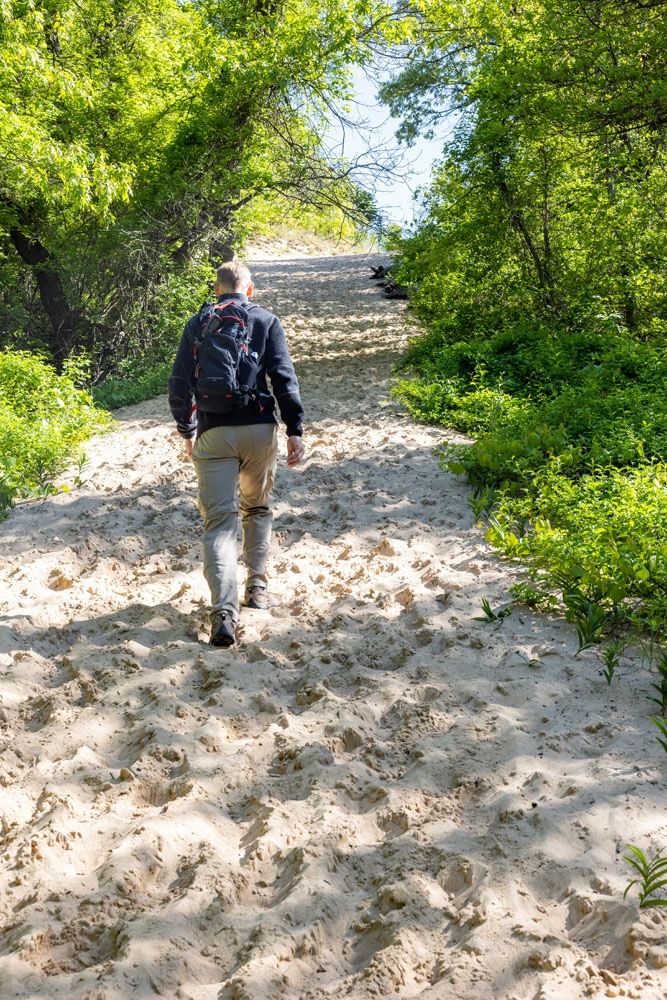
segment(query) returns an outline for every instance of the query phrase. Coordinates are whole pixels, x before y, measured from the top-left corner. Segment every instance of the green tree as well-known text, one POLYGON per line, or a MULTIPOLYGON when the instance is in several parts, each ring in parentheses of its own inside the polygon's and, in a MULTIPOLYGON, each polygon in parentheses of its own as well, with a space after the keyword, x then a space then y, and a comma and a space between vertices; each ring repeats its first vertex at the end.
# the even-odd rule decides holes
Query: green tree
POLYGON ((423 218, 398 246, 401 279, 413 284, 413 305, 431 329, 411 346, 405 361, 417 378, 403 380, 398 391, 415 415, 477 434, 473 446, 451 448, 446 458, 452 471, 465 472, 480 497, 494 497, 488 537, 510 555, 530 563, 538 589, 522 593, 551 607, 558 592, 568 615, 584 630, 593 622, 615 630, 630 621, 663 640, 667 627, 667 503, 664 485, 667 448, 665 394, 667 215, 667 21, 661 0, 524 0, 518 3, 507 0, 418 0, 413 4, 416 27, 405 67, 383 90, 408 143, 446 123, 452 131, 425 197, 423 218))
POLYGON ((349 89, 349 65, 365 59, 371 41, 398 31, 392 6, 357 0, 342 5, 336 0, 180 0, 6 0, 0 6, 0 268, 5 286, 0 315, 5 343, 26 347, 42 344, 59 366, 74 347, 91 352, 98 375, 115 367, 124 356, 148 351, 165 331, 171 336, 186 312, 198 303, 204 287, 199 262, 220 259, 235 234, 236 213, 259 194, 343 207, 361 217, 366 211, 349 179, 349 165, 326 158, 320 139, 329 104, 343 100, 349 89))
POLYGON ((667 201, 665 147, 667 21, 664 17, 665 4, 612 0, 586 4, 540 0, 518 4, 506 2, 466 4, 439 1, 416 4, 421 25, 409 67, 383 90, 395 114, 403 116, 402 134, 409 142, 454 113, 458 121, 428 200, 425 227, 415 235, 415 254, 434 234, 442 249, 453 249, 430 274, 428 296, 433 296, 434 273, 440 274, 447 299, 456 273, 460 276, 461 307, 482 316, 486 307, 479 300, 480 287, 494 286, 493 323, 500 303, 507 317, 527 308, 526 295, 536 312, 569 320, 606 309, 632 330, 664 324, 666 304, 662 275, 667 249, 663 219, 667 201))

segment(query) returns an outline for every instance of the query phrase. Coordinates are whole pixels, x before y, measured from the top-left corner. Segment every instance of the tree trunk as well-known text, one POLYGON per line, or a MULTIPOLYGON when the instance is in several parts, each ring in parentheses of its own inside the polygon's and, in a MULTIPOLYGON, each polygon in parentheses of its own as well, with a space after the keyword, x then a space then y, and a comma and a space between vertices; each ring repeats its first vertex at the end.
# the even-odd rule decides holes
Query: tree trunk
POLYGON ((235 252, 229 233, 222 233, 211 239, 209 247, 209 259, 214 269, 222 264, 234 260, 235 252))
POLYGON ((214 211, 207 205, 200 210, 198 216, 184 240, 172 253, 172 260, 178 264, 184 264, 189 260, 197 246, 205 240, 209 239, 209 256, 213 267, 233 258, 233 250, 229 242, 229 235, 231 227, 231 211, 225 208, 214 211), (217 235, 211 237, 212 232, 217 235))
POLYGON ((73 345, 78 318, 77 312, 69 306, 60 276, 56 270, 54 258, 38 239, 28 236, 20 228, 12 227, 9 231, 10 238, 22 261, 32 269, 38 288, 41 302, 49 320, 51 332, 48 343, 54 361, 59 372, 69 351, 73 345))
MULTIPOLYGON (((632 273, 625 256, 630 252, 622 229, 612 216, 610 227, 620 251, 619 260, 619 272, 621 280, 621 306, 624 322, 628 329, 633 330, 637 327, 637 303, 632 287, 632 273)), ((607 142, 604 148, 608 161, 605 167, 607 197, 610 205, 614 209, 618 202, 618 198, 614 171, 610 165, 612 158, 612 152, 607 142)))
POLYGON ((546 306, 552 309, 557 309, 559 304, 549 260, 547 255, 543 258, 531 233, 523 212, 516 203, 514 195, 505 178, 500 164, 495 157, 493 165, 499 192, 509 211, 511 226, 520 237, 532 261, 543 301, 546 306))

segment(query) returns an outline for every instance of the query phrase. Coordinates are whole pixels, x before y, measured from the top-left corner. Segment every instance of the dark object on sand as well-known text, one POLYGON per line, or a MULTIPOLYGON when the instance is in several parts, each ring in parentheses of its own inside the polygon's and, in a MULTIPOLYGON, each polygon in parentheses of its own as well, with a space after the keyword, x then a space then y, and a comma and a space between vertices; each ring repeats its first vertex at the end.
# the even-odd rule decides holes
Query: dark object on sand
POLYGON ((388 277, 391 271, 391 266, 378 265, 377 267, 371 266, 372 276, 371 280, 382 280, 388 277))
POLYGON ((390 299, 406 300, 409 298, 408 289, 404 286, 391 282, 383 288, 382 293, 383 297, 390 299))

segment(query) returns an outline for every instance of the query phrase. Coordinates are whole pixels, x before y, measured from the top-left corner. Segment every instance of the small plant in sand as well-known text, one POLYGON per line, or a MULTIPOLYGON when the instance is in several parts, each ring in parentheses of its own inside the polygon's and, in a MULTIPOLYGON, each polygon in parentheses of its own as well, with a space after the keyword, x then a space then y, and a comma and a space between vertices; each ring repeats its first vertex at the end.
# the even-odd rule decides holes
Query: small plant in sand
POLYGON ((651 721, 658 731, 656 737, 658 742, 667 753, 667 719, 661 716, 651 716, 651 721))
POLYGON ((622 640, 615 639, 600 653, 603 664, 603 668, 602 673, 608 685, 611 685, 613 677, 622 657, 625 646, 622 640))
POLYGON ((87 481, 86 473, 88 472, 90 463, 85 453, 81 453, 76 460, 76 474, 73 481, 75 487, 79 488, 85 485, 87 481))
POLYGON ((631 888, 636 885, 639 887, 639 906, 641 910, 653 906, 667 906, 667 899, 653 894, 667 888, 667 856, 659 852, 650 862, 638 847, 628 844, 627 849, 629 854, 624 855, 624 859, 639 876, 631 880, 625 890, 623 897, 625 899, 631 888))
POLYGON ((472 511, 478 523, 483 517, 488 516, 494 505, 496 496, 496 492, 493 487, 489 486, 484 488, 475 490, 473 496, 468 499, 467 504, 472 511))
POLYGON ((649 696, 650 700, 658 705, 660 714, 663 717, 667 716, 667 653, 663 653, 661 659, 657 665, 658 678, 656 682, 651 683, 651 687, 656 693, 658 697, 649 696))
POLYGON ((474 617, 473 620, 480 621, 487 623, 500 622, 509 615, 510 615, 512 610, 511 606, 500 608, 496 613, 492 608, 488 599, 484 598, 482 600, 482 607, 483 615, 474 617))
POLYGON ((563 602, 567 610, 567 618, 575 624, 579 644, 575 655, 601 642, 603 633, 603 628, 609 617, 608 611, 599 604, 577 590, 563 591, 563 602))

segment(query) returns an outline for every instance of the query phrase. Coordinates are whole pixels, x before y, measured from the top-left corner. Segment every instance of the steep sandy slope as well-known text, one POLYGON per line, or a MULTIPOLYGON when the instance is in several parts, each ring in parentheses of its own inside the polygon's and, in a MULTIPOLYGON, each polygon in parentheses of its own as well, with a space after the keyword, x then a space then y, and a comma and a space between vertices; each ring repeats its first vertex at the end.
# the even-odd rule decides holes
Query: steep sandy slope
POLYGON ((574 659, 575 639, 570 626, 516 610, 498 627, 474 621, 486 596, 494 607, 506 600, 511 573, 490 554, 467 506, 465 485, 440 469, 433 453, 442 432, 413 424, 388 397, 391 370, 406 334, 404 305, 381 300, 362 256, 257 261, 258 298, 284 316, 308 409, 308 463, 297 472, 280 465, 272 572, 282 606, 271 613, 244 612, 242 645, 231 653, 206 646, 206 595, 199 567, 200 530, 191 465, 184 460, 163 398, 127 409, 116 432, 95 442, 84 486, 67 495, 19 508, 0 527, 2 712, 0 716, 0 996, 4 999, 51 997, 92 1000, 154 997, 233 1000, 356 998, 494 998, 663 997, 667 988, 666 915, 621 898, 628 876, 621 854, 628 840, 650 850, 667 845, 663 759, 649 724, 648 675, 640 663, 627 663, 609 690, 591 653, 574 659))

